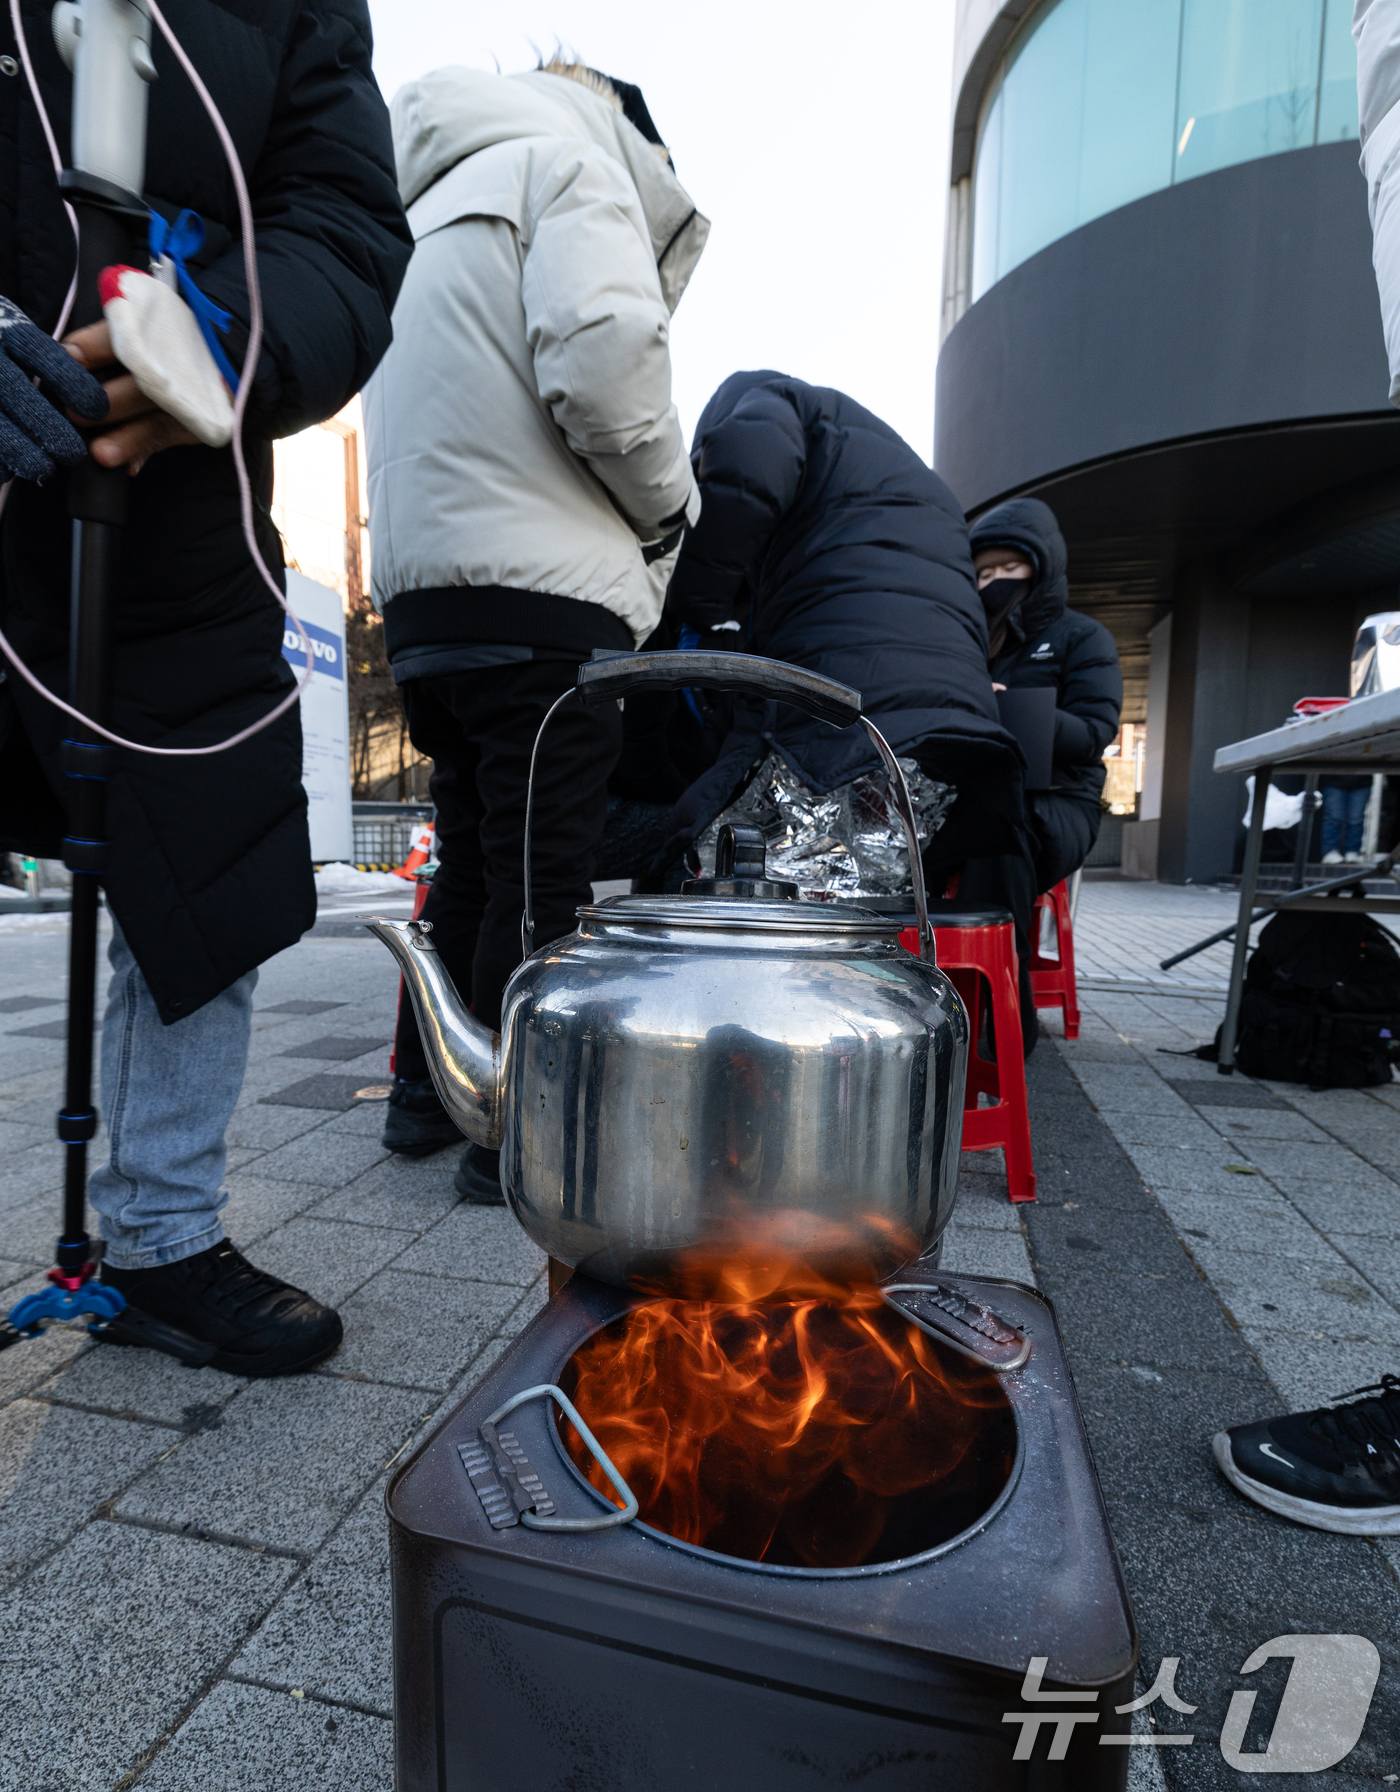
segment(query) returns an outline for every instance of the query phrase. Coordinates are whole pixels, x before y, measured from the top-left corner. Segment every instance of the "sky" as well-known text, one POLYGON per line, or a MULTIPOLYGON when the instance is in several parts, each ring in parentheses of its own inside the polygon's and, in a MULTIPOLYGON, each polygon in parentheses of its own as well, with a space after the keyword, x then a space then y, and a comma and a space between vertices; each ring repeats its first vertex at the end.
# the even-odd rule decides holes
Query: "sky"
POLYGON ((378 80, 386 96, 430 68, 458 64, 516 72, 561 44, 591 66, 640 85, 684 186, 713 226, 706 250, 672 323, 674 395, 688 440, 709 393, 736 369, 767 367, 844 390, 890 423, 925 460, 931 460, 933 397, 947 176, 953 0, 731 0, 643 5, 637 0, 371 0, 378 80))

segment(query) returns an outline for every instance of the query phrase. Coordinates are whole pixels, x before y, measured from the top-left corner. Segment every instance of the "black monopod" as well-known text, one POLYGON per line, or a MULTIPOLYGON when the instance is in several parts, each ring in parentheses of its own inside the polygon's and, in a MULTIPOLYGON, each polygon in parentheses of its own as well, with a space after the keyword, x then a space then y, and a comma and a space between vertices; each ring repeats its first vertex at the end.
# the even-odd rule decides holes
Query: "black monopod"
MULTIPOLYGON (((73 71, 72 166, 60 176, 60 189, 78 219, 78 256, 72 327, 102 321, 98 276, 107 265, 142 265, 149 213, 140 196, 144 185, 148 84, 156 76, 150 48, 151 18, 138 0, 61 0, 54 10, 54 34, 63 59, 73 71)), ((118 1291, 92 1280, 97 1264, 85 1221, 88 1149, 99 1119, 93 1104, 93 1059, 100 889, 107 859, 106 790, 115 748, 81 725, 73 723, 61 745, 61 765, 69 783, 64 860, 72 875, 65 1097, 56 1125, 65 1149, 63 1225, 49 1288, 19 1304, 10 1315, 9 1343, 47 1319, 110 1318, 126 1304, 118 1291)), ((129 478, 125 468, 103 468, 90 456, 67 473, 72 536, 70 614, 69 702, 94 722, 110 726, 112 613, 116 568, 124 528, 129 478)))

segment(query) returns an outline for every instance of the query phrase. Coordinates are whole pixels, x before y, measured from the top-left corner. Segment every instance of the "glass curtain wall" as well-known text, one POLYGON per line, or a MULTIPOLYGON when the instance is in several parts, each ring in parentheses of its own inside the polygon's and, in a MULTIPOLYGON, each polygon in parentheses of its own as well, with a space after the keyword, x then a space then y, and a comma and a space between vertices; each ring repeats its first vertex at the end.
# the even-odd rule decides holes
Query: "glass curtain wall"
POLYGON ((1048 243, 1109 210, 1181 180, 1255 158, 1358 135, 1351 0, 1049 0, 1031 18, 1002 64, 983 110, 974 177, 972 299, 1048 243))

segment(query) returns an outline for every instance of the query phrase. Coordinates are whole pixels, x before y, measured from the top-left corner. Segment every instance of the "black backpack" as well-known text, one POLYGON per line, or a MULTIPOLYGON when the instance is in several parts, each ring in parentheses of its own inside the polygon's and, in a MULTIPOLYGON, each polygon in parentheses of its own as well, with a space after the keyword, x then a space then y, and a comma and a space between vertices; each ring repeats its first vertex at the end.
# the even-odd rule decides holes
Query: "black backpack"
MULTIPOLYGON (((1264 929, 1247 966, 1236 1053, 1237 1068, 1250 1077, 1306 1084, 1313 1089, 1368 1087, 1391 1082, 1393 1064, 1400 1059, 1400 956, 1391 937, 1370 916, 1277 913, 1264 929)), ((1213 1047, 1202 1049, 1201 1057, 1218 1057, 1220 1032, 1213 1047)))

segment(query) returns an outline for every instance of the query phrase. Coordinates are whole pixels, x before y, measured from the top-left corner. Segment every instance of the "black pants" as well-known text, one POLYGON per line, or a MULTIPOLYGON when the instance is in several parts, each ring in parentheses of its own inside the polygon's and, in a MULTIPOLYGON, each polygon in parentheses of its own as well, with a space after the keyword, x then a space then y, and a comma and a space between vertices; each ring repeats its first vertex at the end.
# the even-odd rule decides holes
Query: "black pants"
POLYGON ((1036 896, 1052 888, 1082 866, 1097 836, 1100 812, 1087 803, 1043 791, 1028 798, 1031 827, 1023 833, 1020 852, 966 861, 956 902, 969 908, 995 906, 1009 909, 1013 917, 1018 958, 1022 1031, 1025 1054, 1029 1057, 1038 1037, 1038 1021, 1030 986, 1031 926, 1036 896))
MULTIPOLYGON (((421 916, 434 925, 433 939, 459 992, 484 1026, 499 1028, 503 987, 521 958, 524 814, 530 757, 539 725, 554 700, 575 684, 577 664, 563 660, 538 661, 410 680, 402 688, 413 745, 435 761, 430 791, 437 808, 438 867, 421 916)), ((576 699, 562 706, 542 741, 535 784, 532 830, 532 885, 536 948, 574 930, 576 908, 590 899, 594 850, 606 823, 606 781, 621 748, 621 714, 613 702, 587 709, 576 699)), ((396 1073, 414 1081, 429 1074, 411 1004, 402 1003, 396 1042, 396 1073)))

